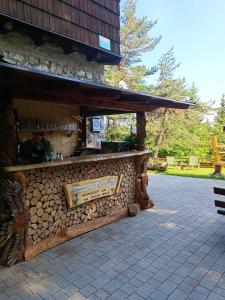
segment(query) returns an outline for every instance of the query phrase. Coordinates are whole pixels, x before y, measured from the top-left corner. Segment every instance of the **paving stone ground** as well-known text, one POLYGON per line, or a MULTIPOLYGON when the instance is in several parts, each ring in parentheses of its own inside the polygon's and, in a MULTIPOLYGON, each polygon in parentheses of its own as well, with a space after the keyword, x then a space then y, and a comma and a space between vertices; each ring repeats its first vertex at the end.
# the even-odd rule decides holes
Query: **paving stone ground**
POLYGON ((176 300, 190 299, 197 300, 220 300, 225 299, 225 217, 217 215, 213 201, 215 197, 212 192, 212 186, 225 186, 225 182, 213 180, 151 175, 149 188, 151 196, 155 203, 154 209, 144 211, 136 217, 125 219, 79 237, 63 244, 40 255, 29 262, 25 262, 11 268, 0 267, 0 300, 15 299, 57 299, 61 300, 68 299, 78 300, 83 299, 120 299, 139 300, 148 299, 165 300, 163 299, 176 300))

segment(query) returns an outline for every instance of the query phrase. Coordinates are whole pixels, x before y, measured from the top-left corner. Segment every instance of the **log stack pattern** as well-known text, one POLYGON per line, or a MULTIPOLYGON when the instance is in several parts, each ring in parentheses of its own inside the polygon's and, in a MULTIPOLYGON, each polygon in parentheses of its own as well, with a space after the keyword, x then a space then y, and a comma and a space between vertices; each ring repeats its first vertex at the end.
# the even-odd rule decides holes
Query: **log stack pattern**
POLYGON ((67 166, 62 166, 30 170, 25 172, 26 182, 26 203, 29 209, 31 215, 31 219, 28 234, 28 245, 34 245, 46 238, 53 237, 65 229, 77 224, 85 223, 86 222, 108 214, 120 208, 127 207, 134 202, 135 190, 135 163, 134 158, 122 158, 117 160, 109 160, 92 163, 84 163, 67 166), (124 174, 119 192, 115 195, 94 200, 83 204, 73 209, 68 209, 63 187, 65 184, 112 175, 120 175, 124 174))

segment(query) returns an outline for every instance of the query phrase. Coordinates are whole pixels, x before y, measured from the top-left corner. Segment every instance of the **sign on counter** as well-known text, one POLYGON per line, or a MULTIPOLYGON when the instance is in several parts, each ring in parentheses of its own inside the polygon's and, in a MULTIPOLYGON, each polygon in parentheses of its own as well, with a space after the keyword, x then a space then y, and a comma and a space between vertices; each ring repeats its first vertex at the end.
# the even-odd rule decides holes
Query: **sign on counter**
POLYGON ((73 208, 86 202, 99 198, 113 195, 119 191, 123 175, 118 175, 120 176, 108 176, 90 180, 65 185, 64 188, 65 193, 68 206, 68 208, 73 208))

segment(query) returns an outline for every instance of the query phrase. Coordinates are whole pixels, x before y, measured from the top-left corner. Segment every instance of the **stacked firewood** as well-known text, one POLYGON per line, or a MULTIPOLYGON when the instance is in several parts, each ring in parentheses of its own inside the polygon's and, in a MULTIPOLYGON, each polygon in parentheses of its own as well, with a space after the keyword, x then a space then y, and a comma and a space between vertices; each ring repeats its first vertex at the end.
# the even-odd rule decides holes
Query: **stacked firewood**
POLYGON ((88 163, 76 164, 68 166, 60 166, 52 168, 38 169, 30 170, 26 172, 26 203, 29 208, 31 219, 28 235, 28 244, 34 244, 38 243, 43 239, 47 237, 53 237, 64 229, 76 224, 80 224, 99 217, 104 216, 119 208, 126 207, 134 201, 135 185, 135 168, 133 158, 123 158, 116 160, 110 160, 93 163, 88 163), (67 206, 66 200, 63 188, 65 184, 112 175, 120 175, 124 175, 122 180, 120 189, 118 193, 114 195, 94 200, 83 204, 69 210, 67 206))

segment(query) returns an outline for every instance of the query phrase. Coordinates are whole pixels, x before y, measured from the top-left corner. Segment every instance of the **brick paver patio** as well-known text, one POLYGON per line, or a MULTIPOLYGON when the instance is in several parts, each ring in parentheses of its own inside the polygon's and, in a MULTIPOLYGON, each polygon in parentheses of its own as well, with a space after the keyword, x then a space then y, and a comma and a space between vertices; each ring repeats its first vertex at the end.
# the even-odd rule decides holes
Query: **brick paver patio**
POLYGON ((214 196, 212 192, 212 186, 224 186, 224 181, 218 181, 154 175, 150 179, 151 195, 155 203, 155 208, 144 212, 134 218, 128 218, 102 228, 65 243, 37 257, 30 262, 22 263, 9 269, 0 267, 0 299, 73 299, 77 300, 82 299, 154 299, 159 300, 168 299, 172 300, 193 299, 200 300, 204 299, 215 300, 225 299, 225 217, 217 215, 213 204, 214 196))

